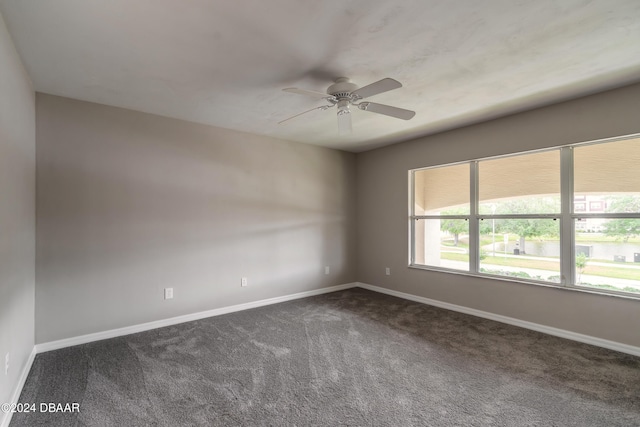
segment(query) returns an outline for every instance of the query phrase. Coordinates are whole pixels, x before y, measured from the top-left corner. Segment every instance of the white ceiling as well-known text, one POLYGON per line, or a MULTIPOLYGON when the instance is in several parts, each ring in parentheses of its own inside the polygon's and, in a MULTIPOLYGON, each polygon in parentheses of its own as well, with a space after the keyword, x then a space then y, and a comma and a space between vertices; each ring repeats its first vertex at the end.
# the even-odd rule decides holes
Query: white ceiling
POLYGON ((37 91, 157 114, 274 137, 357 152, 630 83, 640 81, 640 0, 323 0, 0 0, 0 9, 37 91), (353 134, 345 136, 338 135, 335 109, 313 112, 279 126, 277 121, 324 103, 320 100, 283 92, 281 88, 296 87, 324 92, 335 78, 346 75, 360 87, 388 76, 399 80, 405 87, 369 98, 374 101, 417 111, 413 120, 405 121, 358 110, 353 112, 353 134))

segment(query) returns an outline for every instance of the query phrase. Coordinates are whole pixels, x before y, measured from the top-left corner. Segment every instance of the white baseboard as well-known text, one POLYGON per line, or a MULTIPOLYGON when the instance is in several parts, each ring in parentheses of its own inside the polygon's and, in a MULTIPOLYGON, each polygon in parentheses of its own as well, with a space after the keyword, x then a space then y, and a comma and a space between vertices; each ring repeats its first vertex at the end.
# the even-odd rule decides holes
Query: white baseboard
POLYGON ((487 319, 524 328, 567 339, 609 349, 636 356, 640 356, 640 347, 633 346, 625 344, 561 329, 496 314, 462 306, 431 299, 388 289, 364 283, 357 282, 358 287, 385 294, 417 302, 487 319))
POLYGON ((131 334, 201 319, 259 307, 317 295, 338 291, 356 287, 358 283, 349 283, 340 285, 308 291, 246 303, 214 309, 156 321, 110 330, 85 335, 49 342, 38 344, 35 347, 36 353, 40 353, 92 342, 131 334))
MULTIPOLYGON (((37 354, 35 346, 34 346, 21 373, 15 388, 9 402, 6 403, 17 404, 21 394, 25 383, 34 361, 36 354, 37 354)), ((4 416, 0 421, 0 427, 8 427, 11 421, 13 413, 11 412, 4 413, 0 412, 4 416)))
MULTIPOLYGON (((449 303, 431 299, 359 282, 355 282, 330 287, 241 304, 145 323, 136 325, 39 344, 35 346, 29 364, 29 369, 35 354, 92 342, 131 334, 201 319, 249 309, 307 297, 358 287, 404 299, 463 313, 544 333, 633 355, 640 356, 640 347, 633 346, 621 343, 535 323, 449 303)), ((24 372, 22 382, 27 378, 24 372)))

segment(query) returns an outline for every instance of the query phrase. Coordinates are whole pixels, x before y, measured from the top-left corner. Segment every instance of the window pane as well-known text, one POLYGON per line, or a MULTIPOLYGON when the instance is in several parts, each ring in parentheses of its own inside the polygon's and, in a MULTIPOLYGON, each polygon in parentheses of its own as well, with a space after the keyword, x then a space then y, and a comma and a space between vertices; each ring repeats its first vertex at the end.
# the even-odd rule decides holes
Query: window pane
POLYGON ((414 171, 414 203, 415 215, 458 215, 469 214, 470 179, 469 172, 470 164, 463 164, 414 171))
POLYGON ((469 254, 468 221, 460 219, 428 219, 415 221, 415 263, 422 265, 442 267, 458 270, 469 271, 469 254))
POLYGON ((544 214, 560 212, 560 153, 557 149, 552 151, 515 156, 479 162, 479 214, 544 214))
MULTIPOLYGON (((608 236, 604 234, 587 231, 595 226, 584 227, 585 220, 576 220, 575 248, 576 258, 576 285, 630 292, 640 293, 640 236, 622 233, 617 236, 608 236)), ((622 230, 630 227, 624 225, 634 221, 637 228, 640 224, 640 219, 601 219, 600 227, 608 227, 622 230), (612 223, 618 223, 615 227, 612 223)))
POLYGON ((638 165, 640 165, 640 139, 631 139, 620 141, 583 146, 574 148, 574 213, 640 213, 640 177, 638 173, 638 165))
POLYGON ((559 229, 559 222, 552 219, 495 219, 480 221, 480 272, 504 276, 517 277, 560 283, 560 265, 559 260, 560 252, 559 229))

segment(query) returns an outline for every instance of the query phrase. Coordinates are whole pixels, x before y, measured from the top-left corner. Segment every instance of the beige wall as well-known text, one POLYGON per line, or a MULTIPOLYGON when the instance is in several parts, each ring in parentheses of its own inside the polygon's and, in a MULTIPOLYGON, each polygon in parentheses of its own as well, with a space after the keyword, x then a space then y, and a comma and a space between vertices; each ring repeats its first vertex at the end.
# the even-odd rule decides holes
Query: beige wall
MULTIPOLYGON (((9 402, 11 395, 18 385, 18 380, 26 364, 34 345, 34 276, 35 254, 35 100, 30 81, 15 50, 3 19, 0 14, 0 403, 9 402), (5 376, 4 363, 7 352, 10 356, 9 374, 5 376)), ((5 413, 0 412, 0 424, 5 413)))
POLYGON ((630 86, 440 134, 359 154, 357 158, 358 224, 358 281, 416 295, 632 345, 640 346, 640 336, 635 325, 640 324, 640 301, 553 288, 408 268, 408 203, 407 174, 409 169, 436 165, 636 133, 640 132, 640 84, 630 86), (392 267, 392 276, 385 276, 385 267, 392 267))
POLYGON ((355 154, 282 141, 142 113, 46 95, 37 94, 37 229, 36 343, 42 343, 237 304, 352 282, 355 278, 355 154), (174 300, 163 300, 164 287, 174 287, 174 300), (239 287, 242 276, 249 277, 249 287, 239 287), (324 275, 324 265, 331 267, 331 274, 324 275))

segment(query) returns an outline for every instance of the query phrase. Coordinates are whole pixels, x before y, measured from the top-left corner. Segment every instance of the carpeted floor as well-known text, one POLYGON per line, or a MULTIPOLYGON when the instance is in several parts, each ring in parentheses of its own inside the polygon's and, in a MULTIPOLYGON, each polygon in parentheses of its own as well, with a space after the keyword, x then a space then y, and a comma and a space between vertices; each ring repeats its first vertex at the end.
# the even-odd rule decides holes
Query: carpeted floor
POLYGON ((69 348, 37 355, 19 402, 79 403, 80 413, 15 414, 10 426, 342 426, 640 426, 640 358, 360 289, 351 289, 69 348))

